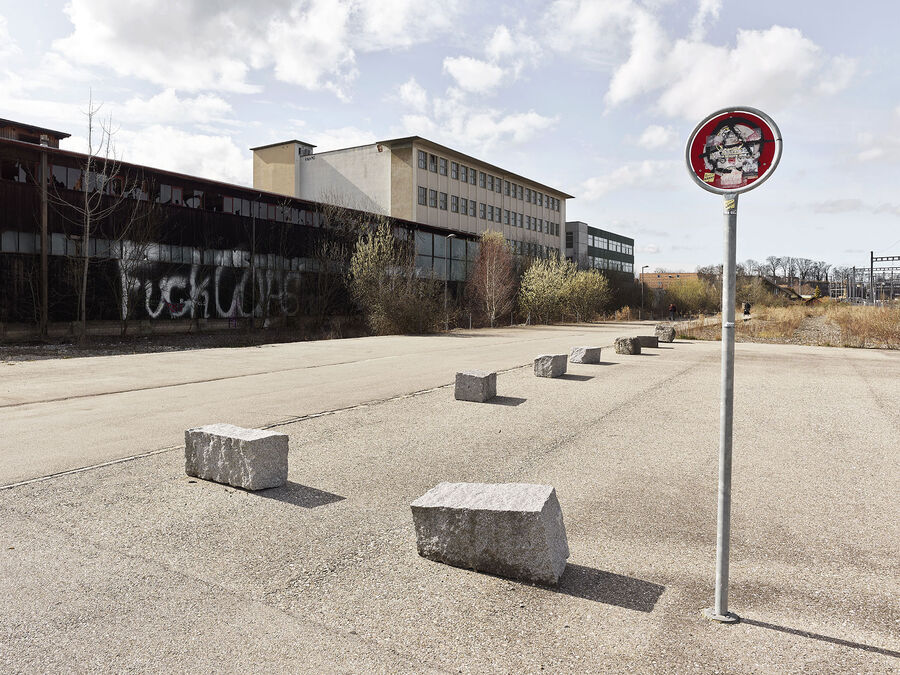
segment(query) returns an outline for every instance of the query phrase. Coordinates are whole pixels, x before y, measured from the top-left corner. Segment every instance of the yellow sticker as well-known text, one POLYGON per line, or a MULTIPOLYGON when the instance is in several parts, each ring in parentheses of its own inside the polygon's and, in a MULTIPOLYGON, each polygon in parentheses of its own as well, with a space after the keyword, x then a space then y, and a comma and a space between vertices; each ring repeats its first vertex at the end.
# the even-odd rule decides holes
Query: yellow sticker
POLYGON ((703 178, 704 182, 712 183, 715 179, 715 173, 705 173, 703 178))
POLYGON ((725 199, 724 202, 725 209, 726 211, 731 210, 735 208, 735 199, 725 199))

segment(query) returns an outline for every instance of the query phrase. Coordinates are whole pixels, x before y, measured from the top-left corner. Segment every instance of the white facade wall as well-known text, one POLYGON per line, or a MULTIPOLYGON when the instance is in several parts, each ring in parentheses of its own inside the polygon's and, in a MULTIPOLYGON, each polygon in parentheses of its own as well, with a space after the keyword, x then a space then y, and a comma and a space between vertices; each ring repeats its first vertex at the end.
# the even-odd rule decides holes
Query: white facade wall
POLYGON ((565 240, 565 196, 540 185, 515 177, 467 157, 445 153, 424 144, 413 144, 413 220, 435 226, 476 234, 489 230, 500 231, 509 241, 539 244, 563 251, 565 240), (475 217, 452 210, 452 199, 455 195, 460 200, 475 201, 477 205, 475 217), (477 171, 475 184, 452 177, 452 162, 466 167, 468 173, 477 171), (483 187, 479 176, 483 173, 501 181, 500 192, 483 187), (481 218, 481 204, 500 210, 500 221, 481 218), (522 215, 522 228, 505 222, 505 211, 522 215), (542 193, 544 206, 525 199, 525 189, 542 193), (506 183, 522 186, 523 199, 506 194, 506 183), (560 200, 559 211, 550 208, 547 199, 548 195, 560 200), (426 188, 426 205, 419 204, 418 187, 426 188), (438 207, 430 206, 431 189, 438 194, 438 207), (426 165, 424 169, 419 166, 419 152, 426 152, 426 165), (554 223, 560 234, 550 235, 547 222, 554 223), (440 204, 441 194, 447 194, 447 208, 443 209, 440 204), (446 160, 447 174, 441 174, 440 159, 446 160), (437 160, 437 172, 431 169, 432 154, 437 160), (538 218, 542 224, 543 232, 535 228, 538 218), (529 217, 535 225, 530 229, 526 226, 529 217))
POLYGON ((364 146, 298 157, 296 194, 299 198, 327 203, 390 216, 391 206, 391 155, 389 147, 373 145, 364 146))

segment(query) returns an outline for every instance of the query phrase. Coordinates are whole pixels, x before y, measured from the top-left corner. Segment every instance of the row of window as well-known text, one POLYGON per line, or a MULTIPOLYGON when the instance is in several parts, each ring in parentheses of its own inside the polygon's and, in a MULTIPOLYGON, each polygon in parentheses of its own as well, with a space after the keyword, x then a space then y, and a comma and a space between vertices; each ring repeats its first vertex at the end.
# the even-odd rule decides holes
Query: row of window
POLYGON ((605 258, 589 256, 588 260, 590 267, 597 269, 619 271, 633 273, 633 264, 628 262, 612 260, 605 258))
MULTIPOLYGON (((295 207, 287 203, 277 204, 254 201, 209 191, 188 188, 145 180, 137 181, 132 185, 126 185, 121 176, 110 177, 98 172, 87 172, 87 187, 90 192, 100 191, 113 196, 123 196, 142 201, 151 200, 158 203, 175 205, 217 212, 222 212, 259 219, 319 227, 324 217, 317 211, 295 207)), ((53 165, 51 174, 52 188, 80 191, 84 189, 85 173, 82 169, 53 165)), ((32 182, 33 171, 25 163, 3 160, 0 164, 0 178, 20 182, 32 182)))
MULTIPOLYGON (((559 224, 543 219, 509 211, 500 207, 481 203, 454 195, 449 195, 449 211, 494 222, 558 236, 559 232, 559 224)), ((418 204, 442 210, 448 210, 448 197, 447 193, 418 186, 418 204)))
POLYGON ((588 246, 626 254, 633 255, 633 246, 628 244, 598 236, 592 235, 588 235, 588 246))
POLYGON ((522 256, 545 258, 557 257, 559 254, 559 249, 534 242, 513 240, 508 239, 507 242, 514 254, 522 256))
MULTIPOLYGON (((234 249, 212 249, 156 243, 137 246, 129 241, 119 241, 100 238, 90 238, 88 249, 89 257, 93 258, 143 260, 150 262, 159 262, 226 267, 249 268, 251 256, 249 251, 234 249)), ((3 231, 0 235, 0 252, 9 253, 40 254, 40 235, 32 232, 3 231)), ((262 253, 255 256, 254 267, 261 269, 302 270, 316 264, 313 260, 298 257, 290 258, 278 255, 262 253)), ((76 257, 82 256, 80 239, 70 238, 61 233, 49 233, 48 255, 76 257)))
MULTIPOLYGON (((486 173, 478 171, 473 168, 451 161, 449 165, 449 177, 471 185, 476 185, 489 191, 499 193, 558 212, 560 208, 560 200, 540 192, 486 173)), ((444 158, 418 150, 418 167, 444 176, 448 176, 448 161, 444 158)))

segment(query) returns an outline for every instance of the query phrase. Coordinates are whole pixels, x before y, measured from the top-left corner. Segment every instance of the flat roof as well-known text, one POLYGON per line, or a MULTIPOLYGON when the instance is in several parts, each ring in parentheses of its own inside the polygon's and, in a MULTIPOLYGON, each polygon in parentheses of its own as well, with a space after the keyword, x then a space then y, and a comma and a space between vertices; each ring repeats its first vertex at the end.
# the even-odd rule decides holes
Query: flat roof
POLYGON ((409 136, 400 138, 379 141, 376 143, 390 146, 416 142, 422 142, 440 150, 469 158, 492 169, 512 177, 538 185, 546 189, 562 195, 567 199, 574 199, 574 196, 535 180, 522 175, 511 172, 503 168, 462 152, 435 142, 420 136, 409 136))
POLYGON ((10 126, 13 127, 17 127, 27 131, 41 133, 52 136, 59 139, 67 138, 71 136, 70 134, 46 128, 36 126, 7 119, 0 118, 0 127, 10 126))
POLYGON ((248 148, 253 151, 294 143, 314 148, 316 147, 315 145, 302 141, 296 139, 292 139, 260 146, 248 148))

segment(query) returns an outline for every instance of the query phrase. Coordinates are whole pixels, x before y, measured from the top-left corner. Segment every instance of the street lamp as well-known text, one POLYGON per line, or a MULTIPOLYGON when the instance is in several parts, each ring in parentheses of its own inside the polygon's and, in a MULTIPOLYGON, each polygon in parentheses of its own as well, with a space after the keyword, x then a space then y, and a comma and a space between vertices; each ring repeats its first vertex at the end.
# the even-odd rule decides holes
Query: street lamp
POLYGON ((448 300, 448 283, 450 272, 450 259, 452 251, 452 240, 457 236, 454 234, 449 234, 447 237, 447 249, 445 252, 445 273, 444 296, 445 328, 445 330, 449 330, 449 320, 447 308, 448 300))
POLYGON ((641 267, 641 274, 640 272, 641 280, 641 305, 640 318, 642 321, 642 316, 644 305, 644 282, 643 278, 644 270, 648 268, 650 265, 645 265, 641 267))

